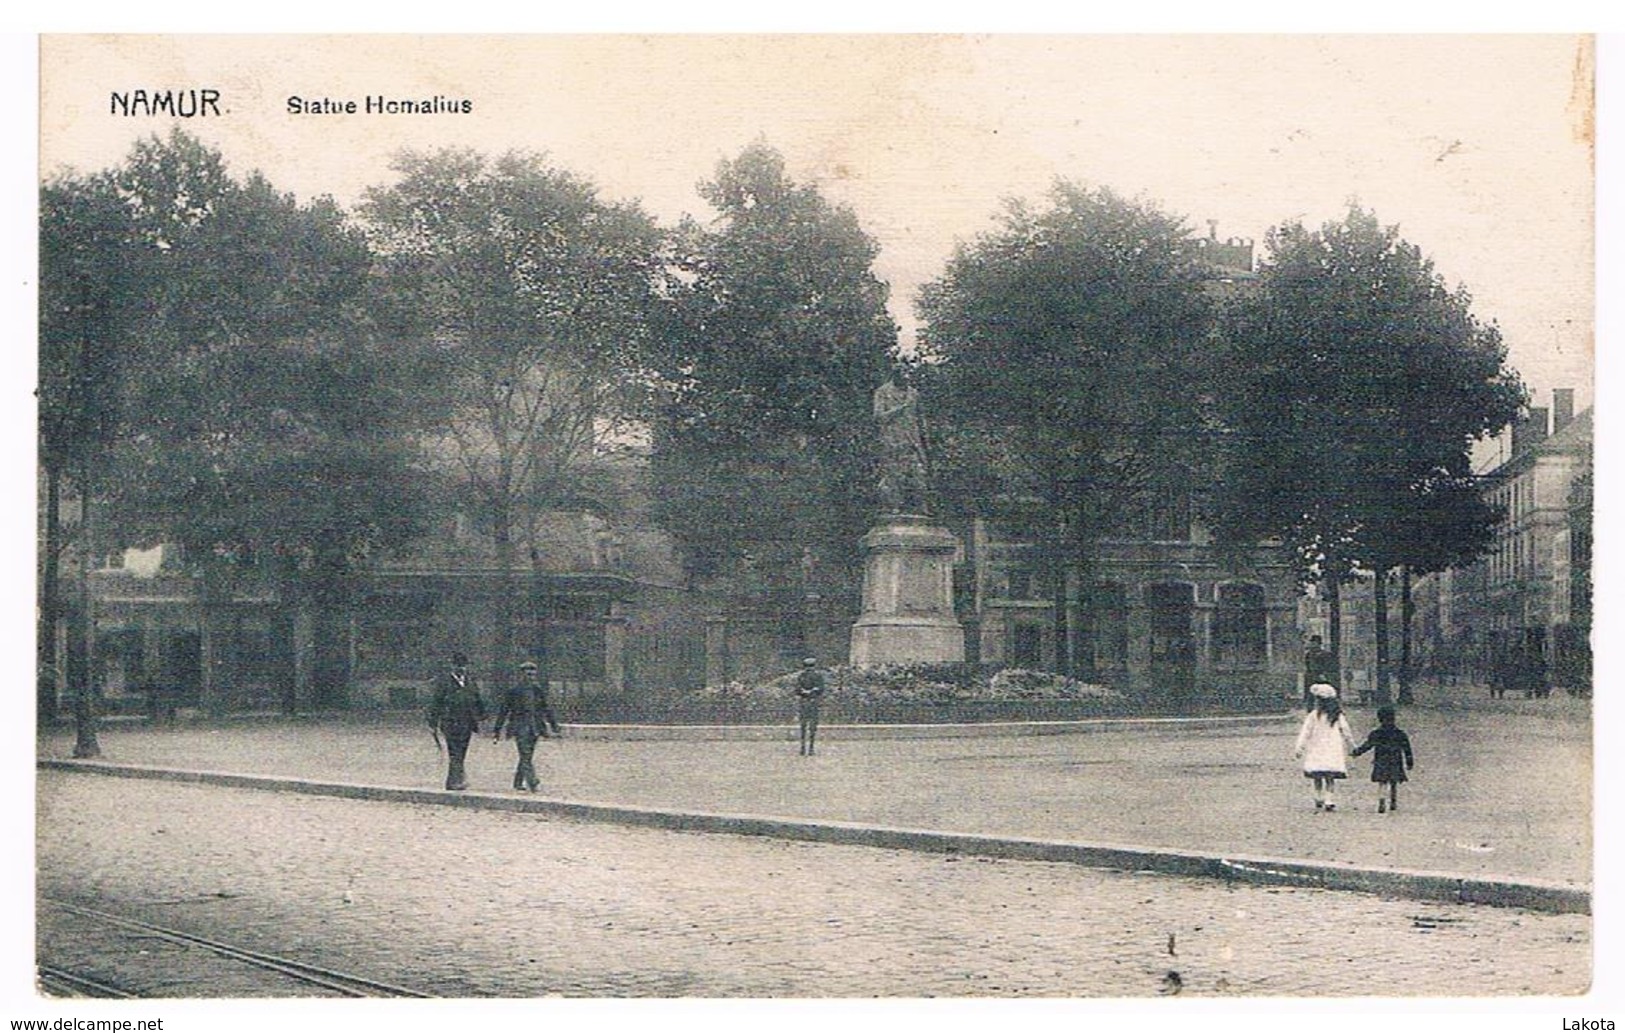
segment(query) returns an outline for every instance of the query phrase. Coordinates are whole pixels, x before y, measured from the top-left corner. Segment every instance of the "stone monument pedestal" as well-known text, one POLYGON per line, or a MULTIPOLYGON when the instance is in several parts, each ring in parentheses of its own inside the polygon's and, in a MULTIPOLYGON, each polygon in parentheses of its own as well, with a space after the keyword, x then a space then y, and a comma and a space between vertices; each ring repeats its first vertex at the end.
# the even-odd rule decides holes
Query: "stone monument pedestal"
POLYGON ((888 514, 860 541, 866 552, 862 599, 864 608, 851 630, 850 663, 856 667, 909 662, 957 662, 965 660, 965 632, 954 614, 952 594, 952 569, 959 543, 952 533, 922 515, 888 514))

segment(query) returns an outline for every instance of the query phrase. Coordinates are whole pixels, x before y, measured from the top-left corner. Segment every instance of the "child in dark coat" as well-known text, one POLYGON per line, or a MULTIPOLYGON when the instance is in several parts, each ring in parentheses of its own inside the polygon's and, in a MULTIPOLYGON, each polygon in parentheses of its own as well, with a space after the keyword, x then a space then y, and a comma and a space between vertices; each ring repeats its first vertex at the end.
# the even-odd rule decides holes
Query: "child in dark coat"
POLYGON ((1390 705, 1378 709, 1379 727, 1371 731, 1364 743, 1353 750, 1355 756, 1374 750, 1371 780, 1379 785, 1378 812, 1397 811, 1397 785, 1408 780, 1406 772, 1415 765, 1411 744, 1407 734, 1396 726, 1395 710, 1390 705))

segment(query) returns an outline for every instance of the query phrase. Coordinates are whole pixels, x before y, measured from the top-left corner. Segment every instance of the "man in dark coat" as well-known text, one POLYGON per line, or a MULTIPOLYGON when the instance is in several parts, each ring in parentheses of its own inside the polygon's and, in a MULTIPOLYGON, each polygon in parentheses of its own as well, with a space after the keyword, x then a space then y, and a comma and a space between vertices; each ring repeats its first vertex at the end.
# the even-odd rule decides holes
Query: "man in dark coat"
POLYGON ((456 651, 450 657, 450 668, 435 677, 433 695, 426 718, 437 737, 443 735, 448 758, 448 770, 445 786, 446 790, 463 790, 467 788, 465 760, 469 743, 486 714, 485 706, 474 680, 468 669, 468 656, 456 651))
POLYGON ((1331 652, 1323 647, 1321 635, 1312 635, 1303 657, 1304 673, 1304 702, 1307 709, 1314 704, 1309 691, 1314 684, 1325 684, 1339 689, 1339 675, 1337 659, 1331 652))
POLYGON ((505 727, 509 737, 515 741, 518 754, 518 761, 513 780, 513 789, 535 792, 539 784, 534 765, 534 751, 538 738, 545 734, 545 701, 540 686, 537 663, 527 658, 519 667, 520 677, 505 695, 493 726, 494 741, 500 741, 505 727))

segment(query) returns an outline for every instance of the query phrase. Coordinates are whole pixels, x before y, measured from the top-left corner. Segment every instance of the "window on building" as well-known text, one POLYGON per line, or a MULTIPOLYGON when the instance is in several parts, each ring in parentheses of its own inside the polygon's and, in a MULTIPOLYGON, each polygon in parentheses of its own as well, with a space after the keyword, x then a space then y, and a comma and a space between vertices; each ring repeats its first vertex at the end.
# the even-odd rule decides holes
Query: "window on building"
POLYGON ((234 637, 235 657, 239 673, 243 677, 256 680, 270 677, 276 652, 270 629, 261 622, 240 627, 234 637))
POLYGON ((1194 659, 1194 644, 1193 621, 1194 607, 1193 586, 1181 582, 1148 585, 1146 593, 1150 629, 1149 652, 1152 663, 1184 667, 1190 665, 1194 659))
POLYGON ((144 691, 142 674, 144 654, 143 636, 139 629, 120 629, 105 632, 98 638, 98 649, 102 666, 102 692, 109 697, 116 698, 144 691))
POLYGON ((1260 586, 1251 584, 1229 584, 1219 586, 1215 633, 1213 644, 1215 662, 1224 664, 1243 665, 1262 664, 1266 659, 1266 616, 1264 589, 1260 586))
POLYGON ((1042 662, 1042 627, 1030 624, 1018 624, 1012 630, 1012 646, 1011 659, 1014 666, 1028 668, 1039 667, 1042 662))

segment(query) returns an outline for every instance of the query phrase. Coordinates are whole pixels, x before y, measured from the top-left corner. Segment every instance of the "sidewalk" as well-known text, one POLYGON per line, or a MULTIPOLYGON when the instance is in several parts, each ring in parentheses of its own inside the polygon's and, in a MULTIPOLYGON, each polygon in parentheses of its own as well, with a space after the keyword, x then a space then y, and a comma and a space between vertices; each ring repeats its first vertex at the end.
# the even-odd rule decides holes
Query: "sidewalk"
MULTIPOLYGON (((1418 763, 1397 814, 1377 815, 1367 757, 1354 760, 1335 815, 1314 813, 1308 786, 1290 758, 1296 715, 1259 719, 1080 723, 1067 727, 956 728, 926 739, 919 729, 825 728, 815 758, 797 756, 793 728, 658 731, 568 726, 565 739, 538 744, 542 799, 643 810, 785 819, 1048 842, 1330 864, 1588 889, 1591 879, 1591 725, 1586 702, 1554 698, 1514 707, 1404 708, 1401 721, 1416 745, 1418 763)), ((104 762, 439 791, 443 762, 425 727, 405 714, 373 722, 304 720, 156 729, 108 724, 100 733, 104 762)), ((476 794, 510 797, 513 744, 484 737, 469 749, 470 782, 476 794)), ((70 757, 72 731, 62 730, 40 738, 41 760, 70 757)), ((1350 712, 1358 738, 1375 723, 1369 708, 1350 712)))

